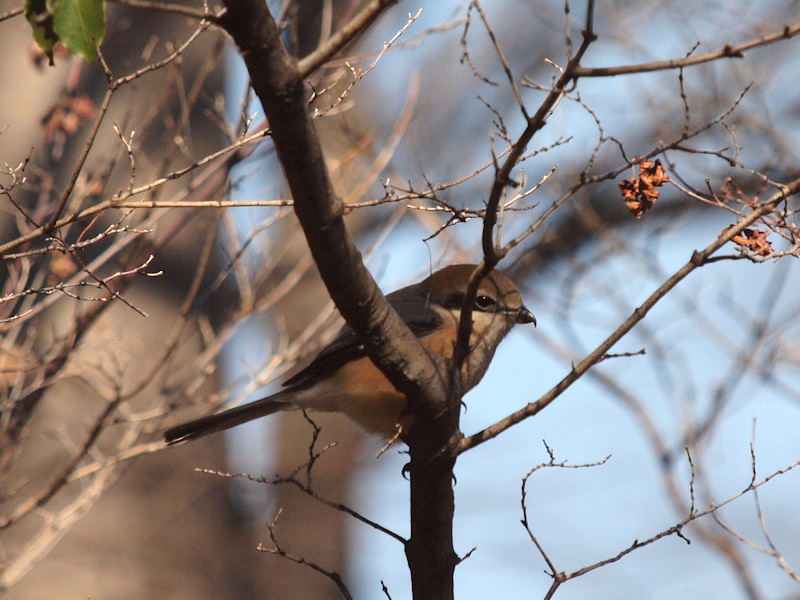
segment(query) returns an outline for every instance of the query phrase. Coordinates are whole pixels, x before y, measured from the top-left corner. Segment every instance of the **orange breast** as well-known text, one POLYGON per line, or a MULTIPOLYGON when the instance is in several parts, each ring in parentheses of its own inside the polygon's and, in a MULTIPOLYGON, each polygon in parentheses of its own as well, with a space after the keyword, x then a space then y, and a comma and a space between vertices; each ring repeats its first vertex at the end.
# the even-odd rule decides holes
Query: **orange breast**
POLYGON ((301 408, 331 412, 340 412, 344 414, 365 430, 389 438, 394 436, 402 419, 402 415, 407 403, 404 395, 400 394, 368 357, 363 357, 344 366, 331 376, 309 389, 299 392, 293 402, 301 408))
MULTIPOLYGON (((403 414, 407 406, 407 401, 404 395, 398 392, 378 368, 366 356, 343 366, 330 376, 320 381, 311 388, 297 392, 292 402, 301 408, 329 412, 341 412, 368 432, 379 434, 387 438, 395 436, 400 423, 406 428, 410 426, 410 416, 403 414)), ((453 356, 453 342, 457 325, 452 315, 448 314, 444 318, 443 329, 419 339, 432 352, 448 358, 453 356)))

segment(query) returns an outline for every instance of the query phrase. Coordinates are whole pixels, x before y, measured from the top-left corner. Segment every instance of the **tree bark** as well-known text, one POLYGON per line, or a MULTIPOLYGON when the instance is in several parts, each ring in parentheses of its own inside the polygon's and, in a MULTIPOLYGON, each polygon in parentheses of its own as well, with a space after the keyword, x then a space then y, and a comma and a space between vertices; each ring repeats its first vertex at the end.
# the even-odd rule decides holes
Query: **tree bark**
POLYGON ((453 482, 456 457, 449 449, 451 440, 459 435, 458 422, 460 415, 460 401, 456 401, 443 415, 432 420, 415 414, 415 424, 407 439, 410 450, 411 461, 408 466, 411 485, 411 537, 406 544, 406 555, 411 573, 413 600, 452 600, 454 596, 454 570, 459 560, 453 548, 453 531, 454 501, 453 482))

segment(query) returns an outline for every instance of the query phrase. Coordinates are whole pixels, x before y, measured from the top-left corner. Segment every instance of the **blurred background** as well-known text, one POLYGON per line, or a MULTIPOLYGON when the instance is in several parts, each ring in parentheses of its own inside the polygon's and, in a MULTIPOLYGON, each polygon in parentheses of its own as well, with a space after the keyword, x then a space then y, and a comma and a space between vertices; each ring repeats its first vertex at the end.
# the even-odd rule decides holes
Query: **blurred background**
MULTIPOLYGON (((103 56, 113 80, 164 61, 115 89, 103 113, 108 81, 101 68, 58 54, 55 68, 34 61, 29 24, 20 16, 0 20, 7 57, 0 67, 0 162, 4 163, 1 242, 17 240, 47 218, 77 172, 66 215, 118 198, 117 203, 3 253, 0 476, 0 587, 8 598, 339 598, 331 580, 291 559, 257 551, 275 547, 341 575, 354 597, 411 597, 403 544, 284 483, 273 485, 223 474, 246 473, 255 478, 305 477, 313 429, 300 413, 282 414, 165 451, 159 434, 166 426, 277 390, 341 325, 307 252, 271 142, 236 143, 264 126, 239 56, 224 35, 210 27, 185 47, 199 21, 184 14, 147 10, 110 2, 103 56), (80 156, 99 117, 102 123, 84 164, 80 156), (219 200, 240 202, 231 209, 200 207, 219 200), (135 170, 123 142, 131 139, 135 170)), ((744 489, 800 461, 800 281, 790 224, 768 238, 786 257, 748 260, 733 243, 719 253, 731 258, 701 267, 664 298, 604 360, 542 412, 461 456, 457 464, 455 550, 467 558, 456 569, 456 598, 544 597, 553 579, 522 518, 557 570, 569 573, 610 558, 682 521, 691 511, 733 501, 673 534, 560 586, 557 598, 798 598, 800 470, 790 471, 737 498, 744 489)), ((775 188, 798 177, 798 41, 787 39, 731 58, 678 70, 581 79, 551 114, 514 177, 528 188, 550 176, 503 217, 502 241, 521 234, 557 201, 560 207, 500 265, 521 287, 539 327, 515 329, 501 347, 484 381, 466 397, 461 429, 469 436, 534 401, 562 379, 680 267, 775 188), (680 187, 665 185, 655 206, 638 221, 625 207, 617 183, 638 173, 625 165, 664 146, 660 158, 680 187), (702 200, 711 190, 727 202, 702 200)), ((580 45, 586 4, 503 0, 474 6, 464 2, 401 2, 310 79, 319 128, 338 193, 353 207, 346 222, 384 292, 415 282, 443 264, 481 261, 479 213, 494 181, 492 161, 526 125, 489 30, 497 41, 529 114, 535 113, 572 46, 580 45), (422 9, 384 55, 378 53, 422 9)), ((698 55, 781 31, 797 22, 798 2, 605 2, 595 9, 595 41, 582 63, 589 68, 626 65, 698 55)), ((321 428, 310 482, 314 491, 407 538, 409 509, 402 447, 387 450, 336 415, 310 415, 321 428)), ((268 3, 285 25, 285 43, 300 57, 308 54, 357 13, 358 1, 268 3)), ((0 13, 17 8, 3 0, 0 13)))

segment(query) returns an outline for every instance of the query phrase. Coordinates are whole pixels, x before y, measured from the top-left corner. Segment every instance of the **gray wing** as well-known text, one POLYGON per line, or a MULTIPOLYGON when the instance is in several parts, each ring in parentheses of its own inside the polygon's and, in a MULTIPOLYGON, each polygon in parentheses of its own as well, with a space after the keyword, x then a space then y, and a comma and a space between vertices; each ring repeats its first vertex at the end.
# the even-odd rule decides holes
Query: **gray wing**
MULTIPOLYGON (((335 371, 351 361, 367 356, 364 347, 356 334, 348 325, 344 325, 334 340, 325 347, 320 352, 308 366, 287 380, 283 385, 295 388, 302 388, 313 385, 319 378, 335 371)), ((387 295, 387 299, 417 337, 423 337, 442 326, 442 318, 438 313, 427 306, 427 299, 418 286, 408 286, 387 295), (420 310, 420 305, 426 308, 420 310)))

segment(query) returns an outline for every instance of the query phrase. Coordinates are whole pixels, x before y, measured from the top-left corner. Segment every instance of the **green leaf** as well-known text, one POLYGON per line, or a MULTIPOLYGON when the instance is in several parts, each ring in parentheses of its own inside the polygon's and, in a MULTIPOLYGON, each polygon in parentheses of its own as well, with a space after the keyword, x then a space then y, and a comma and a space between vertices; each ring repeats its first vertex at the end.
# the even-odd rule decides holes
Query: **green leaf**
MULTIPOLYGON (((97 50, 104 36, 104 0, 46 0, 47 4, 52 5, 53 28, 60 42, 70 51, 92 64, 96 62, 97 56, 97 50)), ((32 0, 38 3, 42 0, 32 0)))
POLYGON ((24 8, 26 17, 33 29, 33 37, 42 50, 48 57, 51 65, 53 65, 53 47, 60 40, 54 29, 54 17, 46 0, 25 0, 24 8))

